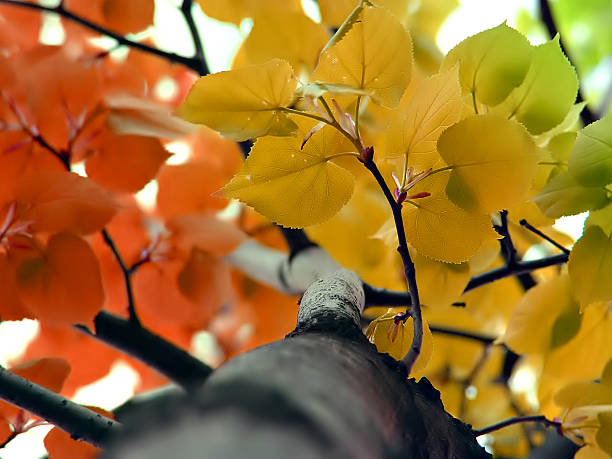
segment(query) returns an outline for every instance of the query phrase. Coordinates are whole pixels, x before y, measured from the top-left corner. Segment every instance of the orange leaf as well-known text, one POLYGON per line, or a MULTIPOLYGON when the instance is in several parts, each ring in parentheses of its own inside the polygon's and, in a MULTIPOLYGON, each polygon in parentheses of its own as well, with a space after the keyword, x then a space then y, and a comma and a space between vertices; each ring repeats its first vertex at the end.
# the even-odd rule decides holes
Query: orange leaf
MULTIPOLYGON (((51 459, 93 459, 99 456, 102 450, 82 441, 75 440, 71 438, 70 434, 54 426, 46 436, 44 440, 44 444, 51 459)), ((95 412, 110 418, 114 418, 113 414, 100 408, 91 406, 85 406, 95 412)))
POLYGON ((90 323, 102 307, 104 299, 100 270, 96 256, 87 242, 72 233, 59 233, 50 238, 44 254, 40 257, 30 258, 20 264, 17 274, 20 298, 39 320, 67 324, 81 323, 85 324, 90 323))
POLYGON ((102 229, 116 213, 117 207, 111 194, 96 184, 91 180, 69 172, 45 171, 31 174, 23 179, 16 187, 15 194, 15 199, 26 206, 26 211, 20 216, 23 221, 35 221, 31 227, 33 231, 54 232, 70 231, 79 234, 89 234, 102 229))
POLYGON ((194 247, 218 256, 226 255, 232 251, 248 238, 246 234, 232 224, 213 217, 191 215, 187 216, 177 217, 167 222, 166 226, 172 233, 170 240, 176 244, 182 250, 187 253, 194 247))
POLYGON ((11 436, 13 433, 11 428, 8 422, 4 419, 0 419, 0 444, 4 444, 11 436))
POLYGON ((155 177, 160 167, 170 155, 164 148, 158 138, 135 135, 116 135, 106 130, 102 135, 98 149, 95 155, 86 160, 86 171, 88 176, 97 183, 110 190, 116 191, 135 192, 139 190, 155 177))
POLYGON ((219 298, 219 303, 221 303, 218 291, 229 291, 231 287, 230 285, 229 268, 216 257, 196 248, 194 248, 191 252, 186 264, 180 272, 177 279, 180 292, 188 299, 197 304, 204 304, 212 298, 219 298))
POLYGON ((155 4, 154 0, 132 0, 128 1, 122 0, 104 0, 102 6, 102 10, 105 21, 113 30, 121 34, 139 32, 143 30, 153 23, 155 4))
POLYGON ((27 318, 34 319, 33 315, 22 302, 19 297, 16 282, 15 270, 8 262, 5 256, 0 256, 0 278, 2 281, 0 284, 0 317, 1 321, 19 320, 27 318))

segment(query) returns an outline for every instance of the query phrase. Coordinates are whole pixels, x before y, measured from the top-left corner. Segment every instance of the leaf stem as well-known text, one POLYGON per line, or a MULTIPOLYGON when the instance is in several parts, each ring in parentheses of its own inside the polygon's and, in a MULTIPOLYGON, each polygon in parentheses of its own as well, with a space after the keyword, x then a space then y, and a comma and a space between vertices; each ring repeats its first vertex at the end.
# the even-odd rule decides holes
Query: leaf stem
POLYGON ((522 416, 510 418, 482 429, 473 429, 472 431, 475 437, 478 437, 499 430, 508 426, 520 423, 532 422, 544 423, 548 427, 553 427, 559 430, 562 424, 560 421, 549 420, 543 415, 535 415, 531 416, 522 416))
POLYGON ((54 7, 45 6, 35 3, 27 3, 15 0, 0 0, 0 3, 41 11, 58 14, 58 15, 81 25, 89 29, 114 39, 120 44, 152 54, 183 65, 197 72, 202 70, 201 64, 196 57, 187 57, 172 53, 138 42, 125 38, 124 36, 92 22, 65 9, 62 3, 54 7))
POLYGON ((363 164, 373 175, 383 192, 391 208, 398 236, 398 251, 402 259, 411 302, 410 313, 413 319, 414 332, 411 347, 408 353, 402 361, 406 366, 409 375, 420 353, 423 339, 423 327, 421 309, 416 279, 415 268, 408 249, 401 211, 403 207, 394 198, 382 175, 373 160, 370 159, 363 164))

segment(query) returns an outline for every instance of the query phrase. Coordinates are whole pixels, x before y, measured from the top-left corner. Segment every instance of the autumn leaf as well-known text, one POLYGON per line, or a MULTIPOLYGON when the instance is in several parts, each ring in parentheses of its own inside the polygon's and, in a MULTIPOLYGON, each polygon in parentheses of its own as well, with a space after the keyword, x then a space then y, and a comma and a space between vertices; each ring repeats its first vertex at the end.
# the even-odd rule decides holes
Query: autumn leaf
POLYGON ((94 155, 86 160, 85 166, 88 177, 102 186, 112 191, 137 192, 153 179, 164 162, 170 155, 165 149, 158 138, 135 135, 115 135, 110 132, 105 132, 99 142, 98 147, 94 155))
POLYGON ((457 73, 457 66, 428 78, 419 83, 413 94, 406 103, 401 105, 394 115, 385 133, 385 156, 390 157, 406 156, 410 165, 418 167, 424 170, 434 165, 438 158, 436 143, 443 131, 460 120, 463 105, 457 73))
POLYGON ((237 68, 255 64, 262 64, 275 57, 286 60, 298 75, 303 71, 309 74, 314 68, 319 58, 319 54, 329 39, 329 33, 323 25, 315 22, 303 13, 295 11, 268 8, 259 10, 254 18, 253 27, 248 36, 244 41, 233 62, 232 68, 237 68))
MULTIPOLYGON (((390 309, 386 313, 371 322, 366 332, 366 336, 376 345, 378 352, 388 354, 396 360, 402 360, 411 348, 413 337, 412 317, 405 321, 400 319, 396 320, 397 311, 390 309)), ((422 370, 426 367, 433 352, 433 338, 427 321, 423 319, 423 342, 419 356, 412 369, 414 373, 422 370)))
POLYGON ((578 87, 578 81, 575 70, 561 50, 558 37, 542 45, 535 47, 529 69, 521 85, 514 89, 502 103, 495 107, 493 113, 514 118, 526 127, 531 134, 540 134, 552 128, 562 122, 573 105, 578 87))
POLYGON ((239 26, 243 18, 248 17, 252 17, 262 6, 268 8, 278 11, 301 11, 301 4, 299 0, 225 0, 222 2, 215 0, 196 0, 206 15, 211 17, 220 21, 231 22, 239 26))
POLYGON ((359 18, 339 41, 323 51, 311 79, 316 82, 341 84, 372 92, 374 100, 388 107, 394 107, 398 105, 404 91, 410 81, 412 69, 412 41, 409 34, 394 16, 383 8, 365 7, 360 12, 359 18))
POLYGON ((470 271, 469 264, 464 262, 457 264, 440 262, 428 258, 417 253, 413 253, 412 256, 415 268, 417 283, 422 304, 432 308, 441 308, 449 305, 455 301, 458 301, 470 279, 470 271))
POLYGON ((438 261, 454 263, 460 263, 469 259, 485 241, 498 237, 492 227, 490 217, 485 214, 468 212, 452 203, 445 195, 444 190, 447 180, 441 174, 425 179, 410 191, 416 193, 426 191, 432 195, 404 204, 402 212, 407 241, 421 254, 438 261))
POLYGON ((588 187, 603 186, 612 183, 612 136, 610 133, 612 130, 612 113, 580 130, 576 139, 576 142, 569 158, 568 167, 569 172, 580 184, 588 187))
POLYGON ((188 121, 206 125, 232 140, 241 141, 265 135, 289 135, 295 133, 296 125, 286 117, 282 109, 290 106, 294 98, 294 92, 297 86, 297 81, 288 62, 278 59, 272 59, 266 63, 204 76, 197 81, 191 89, 187 97, 178 110, 179 115, 188 121))
POLYGON ((553 343, 553 338, 555 321, 566 311, 577 310, 578 306, 571 296, 570 278, 566 275, 557 276, 540 283, 526 292, 519 301, 511 315, 505 334, 500 340, 515 352, 522 354, 537 353, 545 353, 550 349, 553 343))
POLYGON ((609 235, 604 232, 600 226, 590 226, 585 230, 583 235, 576 243, 569 257, 568 268, 574 292, 583 307, 597 301, 608 301, 612 299, 612 286, 608 280, 612 274, 612 242, 609 235))
POLYGON ((446 192, 450 199, 456 204, 467 210, 477 210, 483 213, 490 213, 501 209, 508 208, 525 198, 536 172, 538 152, 529 135, 520 124, 494 115, 474 115, 448 128, 438 139, 438 149, 443 159, 452 169, 446 192))
POLYGON ((40 320, 57 324, 89 324, 102 307, 104 300, 104 294, 98 260, 88 243, 73 233, 61 233, 51 236, 42 256, 27 259, 18 266, 17 280, 20 298, 26 306, 40 320))
POLYGON ((526 38, 517 31, 503 23, 498 26, 479 33, 462 41, 446 55, 441 66, 441 70, 448 70, 458 63, 460 64, 459 77, 464 93, 472 95, 475 107, 480 103, 493 106, 503 101, 513 89, 522 83, 529 69, 532 57, 532 49, 526 38))
POLYGON ((51 233, 67 231, 83 235, 89 234, 101 230, 111 219, 117 211, 117 206, 111 194, 89 179, 85 178, 73 173, 61 171, 42 171, 25 176, 18 184, 14 193, 15 199, 26 207, 24 212, 20 216, 25 221, 33 221, 32 230, 51 233))
POLYGON ((247 239, 246 234, 232 224, 221 220, 217 218, 197 215, 177 217, 167 222, 166 226, 172 233, 169 240, 188 253, 194 247, 209 253, 220 256, 226 255, 247 239))
POLYGON ((573 176, 566 171, 562 172, 551 178, 549 182, 540 190, 533 200, 539 207, 546 216, 556 218, 563 216, 574 215, 589 210, 599 209, 607 205, 609 201, 605 188, 599 187, 586 187, 579 184, 573 176))
POLYGON ((260 213, 281 225, 289 227, 303 227, 323 222, 337 213, 352 195, 354 179, 351 173, 333 162, 335 146, 338 142, 339 133, 330 127, 326 127, 314 133, 302 149, 302 141, 314 123, 300 122, 300 129, 297 137, 265 137, 256 141, 241 171, 223 188, 226 196, 239 199, 252 207, 260 213))

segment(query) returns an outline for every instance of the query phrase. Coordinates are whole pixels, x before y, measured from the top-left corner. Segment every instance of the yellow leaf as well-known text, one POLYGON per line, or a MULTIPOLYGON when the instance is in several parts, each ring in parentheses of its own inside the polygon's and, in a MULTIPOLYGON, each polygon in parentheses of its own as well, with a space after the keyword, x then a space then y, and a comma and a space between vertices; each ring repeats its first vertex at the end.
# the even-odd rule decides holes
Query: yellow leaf
POLYGON ((297 83, 290 64, 277 58, 262 64, 204 76, 197 81, 178 110, 179 115, 188 121, 206 125, 218 131, 229 139, 239 141, 266 135, 289 135, 294 133, 296 129, 295 123, 288 119, 281 109, 290 106, 294 99, 294 93, 297 83))
POLYGON ((259 11, 254 18, 253 27, 242 45, 232 66, 234 68, 263 63, 275 57, 288 61, 298 75, 304 70, 309 73, 314 69, 320 53, 329 39, 329 33, 323 25, 316 23, 303 13, 294 11, 286 11, 266 8, 259 11))
POLYGON ((263 7, 270 8, 280 11, 301 11, 301 4, 300 0, 225 0, 221 1, 215 0, 196 0, 200 5, 205 14, 220 21, 231 22, 239 26, 243 18, 253 16, 259 8, 263 7))
POLYGON ((339 41, 325 50, 321 55, 319 63, 313 75, 313 81, 342 84, 361 89, 372 91, 374 99, 389 107, 397 106, 410 80, 412 67, 412 41, 409 34, 392 14, 381 8, 363 7, 358 19, 339 41))
POLYGON ((433 260, 413 252, 412 256, 415 267, 418 288, 422 304, 432 308, 441 308, 449 305, 453 302, 458 300, 470 279, 470 269, 468 263, 452 264, 433 260))
POLYGON ((409 243, 421 254, 439 261, 454 263, 460 263, 468 260, 486 241, 497 238, 497 233, 493 230, 490 217, 484 214, 468 212, 452 203, 446 196, 443 191, 447 181, 443 174, 437 174, 422 181, 411 189, 410 193, 430 192, 431 196, 404 203, 402 211, 406 236, 409 243))
POLYGON ((565 311, 574 308, 576 304, 571 297, 569 277, 565 274, 547 280, 528 290, 522 297, 516 306, 511 316, 505 334, 500 340, 515 352, 522 354, 535 353, 546 353, 551 347, 553 332, 553 327, 557 318, 565 311))
POLYGON ((447 54, 442 64, 441 69, 445 70, 453 67, 456 63, 460 63, 460 81, 465 93, 471 93, 475 104, 482 103, 488 105, 495 105, 503 101, 514 88, 520 85, 528 71, 531 61, 532 49, 527 39, 517 31, 504 24, 479 33, 461 42, 447 54))
POLYGON ((399 108, 386 131, 385 155, 389 157, 407 156, 410 165, 426 169, 432 166, 439 158, 437 152, 436 143, 443 131, 460 120, 463 104, 461 97, 461 90, 458 80, 458 67, 456 66, 445 72, 440 73, 424 80, 418 85, 413 96, 409 98, 407 103, 399 108))
MULTIPOLYGON (((390 308, 386 313, 371 322, 366 332, 366 336, 376 345, 377 349, 380 353, 386 353, 397 360, 402 360, 408 352, 412 344, 413 334, 412 318, 408 318, 405 322, 399 320, 397 324, 394 319, 396 312, 390 308)), ((423 341, 420 354, 415 364, 412 369, 413 372, 418 372, 425 368, 431 357, 433 350, 433 338, 427 321, 423 318, 423 341)))
POLYGON ((569 257, 568 268, 573 290, 582 307, 597 301, 607 301, 612 300, 612 284, 610 280, 612 276, 612 243, 611 236, 605 234, 600 226, 590 226, 585 231, 583 235, 576 243, 569 257))
POLYGON ((449 197, 454 203, 467 210, 476 210, 487 213, 510 207, 525 198, 535 176, 538 159, 538 151, 526 130, 518 123, 493 115, 474 115, 448 128, 438 139, 438 149, 442 157, 452 169, 451 175, 446 190, 449 197))
POLYGON ((347 203, 353 191, 354 179, 352 174, 332 161, 334 149, 340 134, 332 128, 327 126, 312 135, 306 144, 301 148, 302 141, 314 123, 299 121, 298 137, 265 137, 257 140, 241 170, 223 189, 226 196, 239 199, 270 219, 284 226, 291 227, 302 227, 320 223, 332 217, 347 203))

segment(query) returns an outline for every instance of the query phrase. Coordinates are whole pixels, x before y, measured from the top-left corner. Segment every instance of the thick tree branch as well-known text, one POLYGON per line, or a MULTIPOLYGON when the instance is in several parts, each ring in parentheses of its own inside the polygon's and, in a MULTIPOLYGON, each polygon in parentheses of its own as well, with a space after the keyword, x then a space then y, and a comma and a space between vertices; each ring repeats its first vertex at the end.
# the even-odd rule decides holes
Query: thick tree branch
MULTIPOLYGON (((539 0, 540 13, 542 22, 544 23, 551 38, 554 38, 558 33, 555 21, 548 0, 539 0)), ((597 118, 586 104, 580 114, 581 120, 585 126, 597 120, 597 118)), ((564 45, 563 40, 559 39, 559 42, 561 49, 570 62, 574 65, 570 55, 567 51, 564 45)), ((579 88, 576 99, 576 103, 581 103, 584 99, 579 88)))
POLYGON ((110 436, 116 434, 120 428, 120 424, 85 407, 75 403, 58 394, 0 367, 0 397, 5 400, 44 419, 69 433, 74 438, 101 447, 105 445, 110 436))
POLYGON ((212 372, 212 368, 207 365, 187 352, 137 324, 104 311, 102 311, 94 318, 95 334, 83 326, 77 326, 78 329, 97 339, 106 343, 145 363, 188 391, 198 388, 212 372))
POLYGON ((169 52, 138 42, 128 39, 122 35, 105 28, 86 19, 72 13, 64 8, 62 4, 55 7, 44 6, 36 3, 27 3, 15 0, 0 0, 0 4, 7 4, 39 11, 43 12, 54 13, 96 32, 114 39, 120 44, 164 58, 172 62, 183 65, 197 72, 202 71, 202 65, 197 57, 188 57, 169 52))

